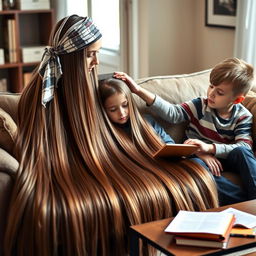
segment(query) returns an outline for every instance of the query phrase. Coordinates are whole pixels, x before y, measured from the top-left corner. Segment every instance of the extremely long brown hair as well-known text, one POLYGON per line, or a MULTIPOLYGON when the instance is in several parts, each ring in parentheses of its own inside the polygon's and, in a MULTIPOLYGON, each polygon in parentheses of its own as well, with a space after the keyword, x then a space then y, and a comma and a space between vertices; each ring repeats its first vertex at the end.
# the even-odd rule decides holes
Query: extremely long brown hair
MULTIPOLYGON (((186 160, 175 162, 160 161, 153 160, 152 155, 162 144, 159 139, 136 111, 131 109, 134 133, 133 141, 109 122, 102 108, 97 92, 98 81, 95 68, 89 75, 85 59, 87 55, 85 49, 60 56, 63 74, 59 82, 52 101, 44 108, 41 103, 42 89, 42 80, 36 72, 31 82, 22 93, 18 108, 18 133, 16 145, 16 156, 20 164, 11 199, 5 237, 5 255, 47 256, 54 255, 127 255, 129 225, 136 224, 172 216, 180 209, 189 210, 202 210, 217 206, 217 195, 214 182, 210 174, 196 163, 186 160)), ((72 16, 63 28, 63 33, 80 17, 72 16)))

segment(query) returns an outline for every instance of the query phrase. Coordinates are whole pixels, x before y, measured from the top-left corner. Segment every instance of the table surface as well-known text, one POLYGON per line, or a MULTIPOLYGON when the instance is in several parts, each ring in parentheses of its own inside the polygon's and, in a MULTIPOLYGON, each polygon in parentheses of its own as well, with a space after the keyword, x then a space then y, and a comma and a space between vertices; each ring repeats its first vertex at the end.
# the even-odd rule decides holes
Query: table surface
MULTIPOLYGON (((228 252, 228 251, 232 252, 234 247, 240 247, 239 250, 245 249, 252 246, 253 243, 256 248, 256 238, 243 238, 231 237, 229 241, 227 249, 223 250, 224 249, 206 248, 200 247, 186 246, 176 245, 173 235, 164 232, 164 230, 173 218, 168 218, 162 220, 150 222, 138 225, 131 226, 131 231, 137 236, 142 239, 146 241, 150 244, 159 249, 163 252, 172 255, 192 256, 201 255, 222 255, 218 253, 225 251, 228 252)), ((256 215, 256 200, 252 200, 244 202, 225 206, 217 208, 213 208, 206 211, 221 211, 225 209, 230 207, 249 213, 256 215)))

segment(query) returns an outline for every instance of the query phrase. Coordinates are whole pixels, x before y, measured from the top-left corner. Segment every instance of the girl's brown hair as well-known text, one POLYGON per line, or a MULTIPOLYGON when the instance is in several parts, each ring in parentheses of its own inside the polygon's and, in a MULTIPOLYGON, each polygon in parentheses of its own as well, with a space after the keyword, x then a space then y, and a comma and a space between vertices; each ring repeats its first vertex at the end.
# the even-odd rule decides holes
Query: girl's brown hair
MULTIPOLYGON (((128 246, 128 229, 131 225, 173 216, 179 209, 190 210, 203 210, 217 206, 217 195, 214 181, 207 171, 195 163, 188 160, 173 162, 152 159, 152 155, 161 145, 160 140, 145 123, 140 116, 133 118, 134 135, 132 140, 109 123, 104 114, 97 91, 98 85, 95 68, 89 75, 86 63, 86 49, 79 51, 60 56, 63 74, 58 84, 53 100, 48 103, 46 109, 41 105, 42 81, 39 75, 35 73, 31 82, 24 90, 21 96, 18 108, 18 134, 16 144, 16 156, 20 164, 12 193, 5 236, 5 255, 47 256, 54 255, 126 255, 128 246)), ((72 16, 63 28, 63 33, 80 17, 72 16)), ((60 26, 61 20, 56 27, 60 26)))

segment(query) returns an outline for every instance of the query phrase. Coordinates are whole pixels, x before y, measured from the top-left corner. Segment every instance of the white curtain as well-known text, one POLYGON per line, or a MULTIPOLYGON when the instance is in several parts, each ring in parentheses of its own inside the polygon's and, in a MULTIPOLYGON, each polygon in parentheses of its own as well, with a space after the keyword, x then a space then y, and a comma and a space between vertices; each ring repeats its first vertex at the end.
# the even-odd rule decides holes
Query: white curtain
POLYGON ((256 0, 237 0, 237 11, 236 28, 235 37, 234 56, 242 59, 251 64, 256 68, 256 0))

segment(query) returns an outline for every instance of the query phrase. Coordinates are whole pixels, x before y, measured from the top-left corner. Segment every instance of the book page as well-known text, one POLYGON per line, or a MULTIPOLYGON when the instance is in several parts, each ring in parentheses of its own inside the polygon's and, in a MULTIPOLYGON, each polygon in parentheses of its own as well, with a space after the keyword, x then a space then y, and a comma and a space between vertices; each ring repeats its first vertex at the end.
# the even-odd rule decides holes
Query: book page
POLYGON ((177 233, 175 234, 182 233, 204 233, 221 235, 225 234, 226 231, 233 217, 233 213, 223 212, 198 212, 184 211, 180 211, 177 215, 173 220, 167 227, 164 232, 177 233))
POLYGON ((234 224, 234 226, 236 225, 240 225, 245 227, 248 228, 252 228, 256 227, 256 216, 252 214, 247 213, 233 208, 228 208, 225 210, 221 212, 226 212, 234 214, 236 218, 236 220, 234 224))

